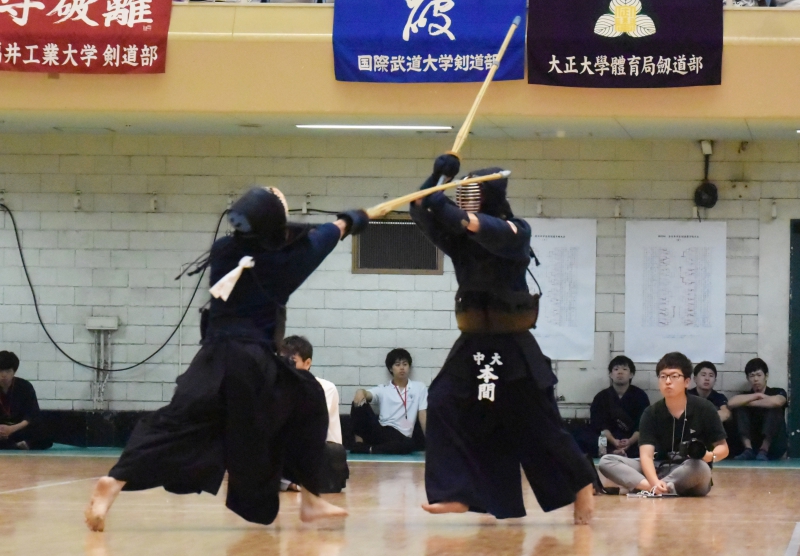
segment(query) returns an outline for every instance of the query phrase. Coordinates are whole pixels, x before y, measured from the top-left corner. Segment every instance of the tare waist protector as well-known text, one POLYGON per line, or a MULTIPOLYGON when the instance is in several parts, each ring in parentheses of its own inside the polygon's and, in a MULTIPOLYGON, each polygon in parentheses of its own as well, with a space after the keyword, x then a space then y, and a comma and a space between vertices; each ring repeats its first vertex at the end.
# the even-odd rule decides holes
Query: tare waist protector
POLYGON ((517 332, 523 332, 535 327, 538 317, 540 295, 527 292, 499 291, 460 291, 456 295, 455 306, 456 318, 459 330, 466 333, 495 334, 501 334, 517 332))

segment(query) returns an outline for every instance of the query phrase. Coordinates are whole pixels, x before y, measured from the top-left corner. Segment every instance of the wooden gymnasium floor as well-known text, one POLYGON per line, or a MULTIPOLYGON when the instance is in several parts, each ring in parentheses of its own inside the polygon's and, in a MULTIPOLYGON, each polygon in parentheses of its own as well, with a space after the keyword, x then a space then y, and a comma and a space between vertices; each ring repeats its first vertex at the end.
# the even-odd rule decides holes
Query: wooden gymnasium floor
POLYGON ((223 496, 173 496, 159 489, 140 493, 122 493, 111 513, 105 533, 88 533, 81 518, 94 478, 104 474, 115 460, 107 457, 0 456, 0 554, 35 556, 86 555, 90 556, 273 555, 299 556, 388 555, 523 555, 527 556, 586 555, 797 555, 800 541, 800 470, 788 468, 725 468, 715 470, 715 486, 708 498, 648 500, 611 496, 596 497, 596 516, 593 527, 572 527, 570 508, 543 515, 526 485, 527 518, 500 522, 478 515, 429 516, 418 507, 425 500, 422 463, 353 462, 347 494, 329 495, 328 499, 349 509, 351 515, 345 522, 306 526, 297 519, 298 494, 281 494, 282 513, 272 527, 250 525, 225 509, 223 496))

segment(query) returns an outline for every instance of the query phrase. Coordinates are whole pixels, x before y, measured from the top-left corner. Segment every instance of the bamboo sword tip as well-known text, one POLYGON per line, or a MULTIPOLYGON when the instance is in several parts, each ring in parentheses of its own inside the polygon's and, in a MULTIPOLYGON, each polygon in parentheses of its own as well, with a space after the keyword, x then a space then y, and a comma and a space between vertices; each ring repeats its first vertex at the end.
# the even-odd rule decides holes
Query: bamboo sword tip
POLYGON ((512 24, 513 25, 519 26, 519 25, 521 22, 521 18, 520 16, 516 16, 513 21, 512 24))
POLYGON ((507 178, 511 173, 511 171, 509 170, 501 170, 503 171, 499 172, 502 176, 502 177, 507 178))

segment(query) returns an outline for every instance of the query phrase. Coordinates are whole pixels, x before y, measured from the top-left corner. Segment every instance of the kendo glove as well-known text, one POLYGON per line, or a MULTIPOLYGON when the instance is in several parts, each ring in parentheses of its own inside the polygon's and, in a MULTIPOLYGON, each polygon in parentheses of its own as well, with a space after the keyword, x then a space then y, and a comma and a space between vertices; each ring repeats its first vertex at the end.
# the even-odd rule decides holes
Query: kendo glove
POLYGON ((350 234, 357 235, 365 230, 369 222, 369 218, 366 212, 362 209, 354 209, 336 215, 338 219, 343 220, 346 224, 344 232, 342 235, 342 240, 350 234))
POLYGON ((442 175, 451 180, 460 170, 460 160, 454 154, 446 153, 441 155, 435 160, 433 172, 429 178, 424 182, 420 188, 422 190, 437 186, 442 175))
POLYGON ((434 163, 433 173, 437 178, 437 180, 443 175, 450 179, 451 179, 457 175, 460 169, 460 159, 453 153, 448 152, 437 157, 434 163))
MULTIPOLYGON (((442 176, 446 177, 448 181, 454 177, 460 170, 460 160, 454 153, 445 153, 436 158, 431 176, 421 185, 420 190, 428 189, 438 185, 442 176)), ((447 197, 440 191, 427 196, 422 199, 422 206, 429 208, 432 204, 437 204, 443 202, 447 197)))

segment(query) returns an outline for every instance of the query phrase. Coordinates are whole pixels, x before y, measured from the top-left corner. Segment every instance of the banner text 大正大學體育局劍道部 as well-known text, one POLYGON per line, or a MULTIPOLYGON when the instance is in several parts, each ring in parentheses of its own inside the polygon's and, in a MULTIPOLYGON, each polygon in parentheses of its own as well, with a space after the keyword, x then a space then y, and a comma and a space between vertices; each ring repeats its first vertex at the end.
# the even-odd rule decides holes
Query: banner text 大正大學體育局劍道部
POLYGON ((629 88, 680 87, 720 84, 722 59, 722 2, 715 0, 579 0, 561 0, 554 2, 531 0, 529 8, 527 53, 528 57, 528 82, 532 84, 576 87, 629 88))

